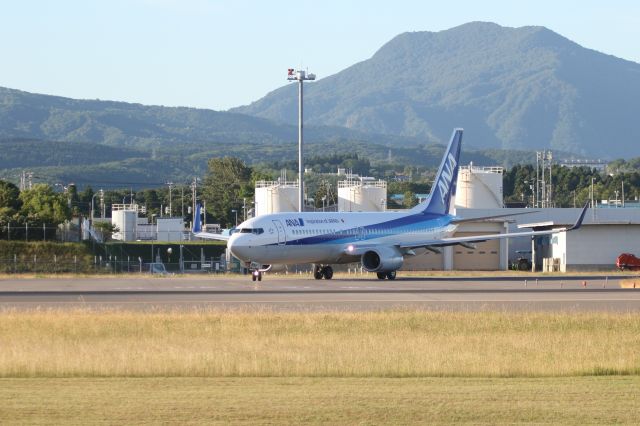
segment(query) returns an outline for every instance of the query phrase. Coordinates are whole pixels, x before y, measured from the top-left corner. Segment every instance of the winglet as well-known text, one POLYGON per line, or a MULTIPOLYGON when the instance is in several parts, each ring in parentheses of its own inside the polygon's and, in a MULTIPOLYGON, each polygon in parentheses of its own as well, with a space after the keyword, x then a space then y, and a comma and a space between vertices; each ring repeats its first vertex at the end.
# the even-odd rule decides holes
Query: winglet
POLYGON ((193 227, 192 232, 194 233, 198 233, 202 231, 201 220, 201 207, 199 203, 196 204, 196 209, 193 218, 193 227))
POLYGON ((567 229, 567 231, 570 231, 575 230, 580 228, 581 226, 587 210, 588 208, 589 202, 587 202, 583 208, 581 213, 579 217, 573 226, 567 229))

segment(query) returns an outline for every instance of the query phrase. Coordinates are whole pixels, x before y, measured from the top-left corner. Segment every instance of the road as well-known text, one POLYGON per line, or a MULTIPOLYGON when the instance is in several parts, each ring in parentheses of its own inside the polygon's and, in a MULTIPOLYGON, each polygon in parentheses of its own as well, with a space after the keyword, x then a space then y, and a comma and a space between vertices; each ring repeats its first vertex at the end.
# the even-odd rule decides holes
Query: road
POLYGON ((340 277, 330 281, 317 281, 307 277, 279 277, 270 275, 261 282, 253 283, 246 277, 211 276, 207 277, 148 277, 70 278, 0 279, 0 309, 67 308, 151 310, 205 308, 291 311, 408 309, 451 310, 471 311, 484 310, 537 310, 640 311, 640 278, 637 289, 620 289, 619 278, 587 277, 531 277, 526 279, 519 277, 441 278, 400 278, 395 281, 381 281, 374 279, 340 277))

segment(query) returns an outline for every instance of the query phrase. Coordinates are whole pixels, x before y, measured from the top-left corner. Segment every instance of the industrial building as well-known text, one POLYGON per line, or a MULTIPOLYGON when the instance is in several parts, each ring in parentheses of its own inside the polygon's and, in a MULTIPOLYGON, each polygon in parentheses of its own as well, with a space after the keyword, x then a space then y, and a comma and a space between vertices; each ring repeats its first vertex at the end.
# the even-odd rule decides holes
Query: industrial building
POLYGON ((129 241, 146 240, 153 240, 169 242, 184 240, 184 222, 182 218, 162 217, 156 217, 154 223, 149 223, 148 217, 138 217, 141 208, 133 202, 132 204, 112 204, 112 213, 111 222, 119 230, 112 235, 113 240, 129 241))

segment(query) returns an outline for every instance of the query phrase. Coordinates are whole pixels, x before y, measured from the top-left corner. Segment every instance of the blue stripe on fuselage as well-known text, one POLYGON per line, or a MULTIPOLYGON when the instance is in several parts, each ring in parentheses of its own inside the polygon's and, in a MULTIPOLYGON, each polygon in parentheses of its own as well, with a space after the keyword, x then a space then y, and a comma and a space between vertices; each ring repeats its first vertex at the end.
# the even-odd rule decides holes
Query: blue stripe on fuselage
MULTIPOLYGON (((295 239, 287 240, 286 245, 312 245, 332 243, 348 243, 358 241, 363 241, 387 236, 395 234, 407 233, 423 229, 427 226, 429 228, 436 228, 445 227, 450 224, 453 217, 450 215, 441 215, 426 213, 419 213, 421 214, 409 215, 388 221, 342 230, 338 234, 328 233, 295 239), (382 228, 385 232, 369 232, 369 230, 378 230, 382 228)), ((268 244, 271 245, 278 245, 278 243, 268 244)))

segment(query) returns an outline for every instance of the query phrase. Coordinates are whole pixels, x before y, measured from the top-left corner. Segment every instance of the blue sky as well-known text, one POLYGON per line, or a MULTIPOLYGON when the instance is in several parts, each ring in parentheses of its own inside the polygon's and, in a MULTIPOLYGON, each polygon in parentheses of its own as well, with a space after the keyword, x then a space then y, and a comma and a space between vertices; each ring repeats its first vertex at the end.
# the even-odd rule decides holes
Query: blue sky
POLYGON ((377 49, 397 34, 407 31, 439 31, 471 21, 490 21, 506 26, 543 25, 584 46, 640 63, 640 2, 631 0, 595 1, 591 0, 479 1, 420 1, 406 0, 384 1, 313 1, 250 0, 238 1, 216 0, 4 0, 0 6, 0 86, 76 98, 117 100, 149 104, 224 109, 248 103, 285 84, 287 67, 307 68, 322 78, 372 56, 377 49))

